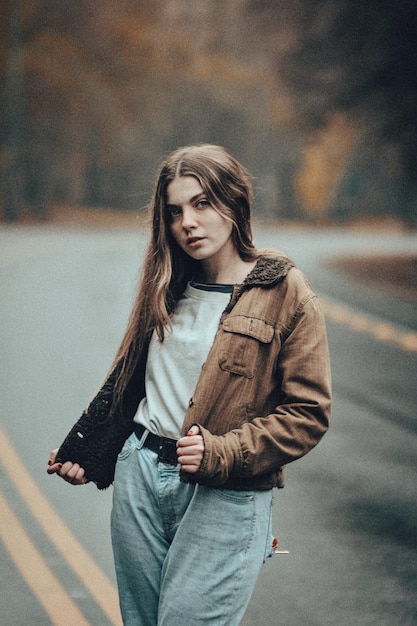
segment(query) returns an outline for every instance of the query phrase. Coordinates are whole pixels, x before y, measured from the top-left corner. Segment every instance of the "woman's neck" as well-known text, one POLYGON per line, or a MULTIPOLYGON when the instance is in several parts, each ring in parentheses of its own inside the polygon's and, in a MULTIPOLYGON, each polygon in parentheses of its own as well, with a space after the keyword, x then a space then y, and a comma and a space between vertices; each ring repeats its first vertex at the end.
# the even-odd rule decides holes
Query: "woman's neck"
POLYGON ((256 260, 252 261, 243 261, 238 255, 237 258, 230 259, 227 265, 223 264, 218 265, 216 264, 210 263, 210 260, 206 260, 201 263, 202 267, 201 275, 199 275, 201 282, 205 282, 209 284, 241 284, 245 279, 248 274, 256 265, 256 260))

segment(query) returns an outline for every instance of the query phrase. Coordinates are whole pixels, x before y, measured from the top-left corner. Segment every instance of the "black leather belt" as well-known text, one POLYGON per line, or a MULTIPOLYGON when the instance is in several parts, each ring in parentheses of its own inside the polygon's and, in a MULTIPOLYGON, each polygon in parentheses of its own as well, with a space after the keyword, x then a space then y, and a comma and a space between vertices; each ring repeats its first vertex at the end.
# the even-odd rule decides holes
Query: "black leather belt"
MULTIPOLYGON (((160 462, 171 465, 177 465, 178 461, 176 443, 177 445, 177 440, 165 437, 161 437, 150 432, 149 431, 143 444, 143 445, 157 454, 160 462)), ((135 434, 140 440, 146 429, 141 425, 135 424, 135 434)))

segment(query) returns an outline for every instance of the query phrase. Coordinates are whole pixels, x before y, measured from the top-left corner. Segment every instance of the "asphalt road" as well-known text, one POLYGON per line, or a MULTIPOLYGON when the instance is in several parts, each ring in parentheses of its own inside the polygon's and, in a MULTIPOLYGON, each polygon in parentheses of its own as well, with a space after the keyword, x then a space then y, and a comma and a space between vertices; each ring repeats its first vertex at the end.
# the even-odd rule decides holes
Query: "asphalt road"
MULTIPOLYGON (((416 303, 361 286, 324 263, 336 253, 417 253, 416 235, 361 234, 338 231, 277 230, 257 228, 257 245, 278 247, 286 251, 309 276, 326 309, 333 372, 334 402, 331 430, 313 452, 287 468, 285 489, 275 494, 274 531, 290 554, 275 556, 265 564, 242 626, 338 626, 369 625, 388 626, 417 624, 417 489, 416 485, 417 327, 416 303)), ((7 626, 87 625, 100 626, 119 624, 108 524, 112 491, 98 492, 93 485, 75 488, 44 472, 50 449, 58 445, 104 377, 121 337, 131 305, 145 238, 132 230, 86 230, 28 227, 0 229, 1 404, 0 417, 0 624, 7 626)))

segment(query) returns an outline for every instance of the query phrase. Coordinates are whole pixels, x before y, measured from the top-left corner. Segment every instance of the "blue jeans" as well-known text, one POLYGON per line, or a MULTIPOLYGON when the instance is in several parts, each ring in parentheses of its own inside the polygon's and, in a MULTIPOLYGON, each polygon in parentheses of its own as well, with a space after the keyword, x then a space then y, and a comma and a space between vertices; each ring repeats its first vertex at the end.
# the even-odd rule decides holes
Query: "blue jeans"
POLYGON ((254 588, 257 576, 264 560, 272 554, 271 515, 272 509, 272 491, 242 491, 220 490, 181 483, 179 479, 179 466, 170 466, 158 462, 156 454, 145 448, 133 433, 126 442, 117 462, 114 489, 112 517, 112 540, 122 616, 125 626, 234 626, 240 623, 254 588))

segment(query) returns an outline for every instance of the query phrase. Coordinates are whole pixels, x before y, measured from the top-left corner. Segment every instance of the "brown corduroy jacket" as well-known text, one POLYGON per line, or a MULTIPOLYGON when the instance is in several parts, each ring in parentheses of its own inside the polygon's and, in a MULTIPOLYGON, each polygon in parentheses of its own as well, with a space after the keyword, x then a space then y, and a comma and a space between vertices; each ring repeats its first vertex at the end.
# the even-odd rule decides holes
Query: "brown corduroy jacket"
MULTIPOLYGON (((305 277, 283 254, 261 256, 255 267, 242 284, 235 287, 229 304, 222 315, 216 336, 203 368, 184 420, 183 434, 195 423, 199 426, 204 439, 205 449, 202 463, 197 475, 182 474, 182 480, 196 482, 212 487, 236 489, 266 489, 283 486, 283 466, 303 456, 318 443, 328 428, 331 402, 331 378, 325 324, 319 301, 305 277)), ((106 419, 112 396, 112 376, 108 380, 71 431, 59 450, 57 461, 72 460, 85 468, 86 476, 102 489, 112 483, 117 455, 133 428, 133 418, 144 393, 144 376, 146 360, 144 356, 128 389, 123 415, 116 415, 110 420, 106 419)))

